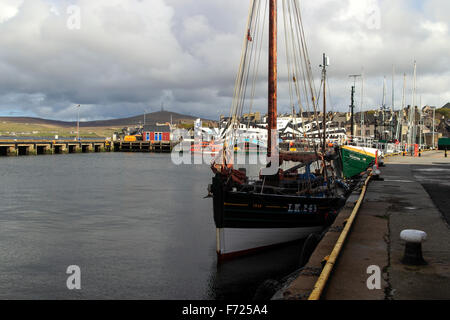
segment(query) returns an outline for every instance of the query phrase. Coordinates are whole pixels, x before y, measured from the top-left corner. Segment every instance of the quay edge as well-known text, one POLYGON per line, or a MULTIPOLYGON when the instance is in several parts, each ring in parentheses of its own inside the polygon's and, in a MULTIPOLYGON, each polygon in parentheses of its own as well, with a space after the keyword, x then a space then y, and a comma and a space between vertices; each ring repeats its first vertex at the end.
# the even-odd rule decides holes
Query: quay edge
MULTIPOLYGON (((448 222, 450 214, 447 207, 442 206, 442 195, 447 191, 433 191, 440 196, 430 193, 428 184, 434 179, 432 185, 437 189, 447 188, 443 179, 450 178, 450 160, 444 156, 444 151, 427 151, 419 158, 399 155, 386 158, 386 167, 382 169, 382 180, 370 182, 364 200, 327 284, 321 299, 328 300, 423 300, 450 299, 450 235, 448 222), (411 228, 425 231, 429 235, 423 246, 423 255, 428 264, 421 266, 406 266, 401 262, 406 245, 400 237, 400 231, 411 228), (368 271, 369 266, 378 266, 381 272, 380 289, 368 289, 367 282, 371 275, 368 271)), ((332 251, 359 195, 358 191, 350 197, 346 205, 314 251, 306 265, 291 275, 272 299, 277 300, 307 300, 321 273, 325 259, 332 251)))

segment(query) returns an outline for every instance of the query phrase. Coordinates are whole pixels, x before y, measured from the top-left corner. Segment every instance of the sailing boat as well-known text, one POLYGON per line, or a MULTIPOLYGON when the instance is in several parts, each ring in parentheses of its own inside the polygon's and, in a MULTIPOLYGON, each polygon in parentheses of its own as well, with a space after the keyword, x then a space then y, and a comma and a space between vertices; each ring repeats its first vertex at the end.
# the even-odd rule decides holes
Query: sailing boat
MULTIPOLYGON (((354 129, 353 125, 354 121, 354 96, 356 84, 356 77, 362 77, 361 102, 361 132, 363 135, 363 126, 364 124, 362 108, 363 102, 363 96, 364 74, 359 75, 351 75, 354 79, 351 94, 351 140, 349 145, 341 146, 341 156, 343 164, 343 176, 346 178, 350 178, 366 170, 370 165, 378 156, 378 150, 367 146, 363 139, 362 146, 358 144, 358 140, 354 138, 354 129)), ((383 104, 385 99, 383 95, 383 104)))
MULTIPOLYGON (((319 232, 332 223, 338 212, 345 203, 351 188, 338 177, 342 171, 341 152, 339 147, 329 149, 326 143, 326 69, 329 60, 324 54, 323 69, 323 96, 324 108, 323 113, 321 151, 317 145, 308 151, 279 153, 277 134, 277 0, 269 0, 269 50, 268 85, 268 123, 267 156, 270 161, 268 166, 273 164, 275 160, 293 162, 297 164, 286 170, 277 167, 274 173, 269 174, 262 171, 258 179, 252 181, 244 169, 236 170, 227 157, 227 146, 223 149, 221 161, 214 162, 211 167, 215 174, 210 189, 213 196, 214 219, 216 227, 217 251, 219 259, 225 259, 280 244, 305 238, 311 233, 319 232), (314 164, 317 169, 313 172, 314 164)), ((230 127, 235 126, 238 118, 235 112, 230 118, 230 127)), ((290 2, 296 11, 297 19, 301 22, 296 0, 290 2)), ((244 46, 244 50, 255 37, 250 37, 250 26, 247 32, 247 42, 244 46)), ((240 100, 235 98, 236 104, 235 110, 241 109, 240 100)), ((244 73, 237 77, 239 81, 249 75, 244 73)), ((255 1, 252 1, 251 15, 254 11, 255 1)), ((316 117, 319 134, 320 128, 318 117, 316 117)), ((245 64, 241 63, 240 70, 245 69, 245 64)), ((240 92, 242 88, 237 88, 234 92, 240 92)), ((254 19, 250 16, 249 26, 254 19)), ((297 77, 290 75, 295 82, 297 77)), ((232 148, 235 142, 230 142, 232 148)), ((246 51, 243 57, 248 56, 246 51)), ((312 100, 316 102, 315 95, 312 100)))

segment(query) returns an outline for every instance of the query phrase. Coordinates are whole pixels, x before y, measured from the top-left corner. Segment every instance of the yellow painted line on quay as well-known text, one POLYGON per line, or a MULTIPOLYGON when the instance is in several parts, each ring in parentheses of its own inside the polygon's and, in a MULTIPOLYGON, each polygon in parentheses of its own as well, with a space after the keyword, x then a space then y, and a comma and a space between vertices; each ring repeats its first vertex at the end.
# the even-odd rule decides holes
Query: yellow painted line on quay
POLYGON ((329 278, 334 265, 338 258, 341 250, 343 246, 357 214, 364 198, 371 175, 369 175, 365 182, 363 187, 359 198, 351 214, 346 223, 344 228, 333 249, 314 287, 314 288, 309 297, 308 300, 319 300, 323 292, 329 278))

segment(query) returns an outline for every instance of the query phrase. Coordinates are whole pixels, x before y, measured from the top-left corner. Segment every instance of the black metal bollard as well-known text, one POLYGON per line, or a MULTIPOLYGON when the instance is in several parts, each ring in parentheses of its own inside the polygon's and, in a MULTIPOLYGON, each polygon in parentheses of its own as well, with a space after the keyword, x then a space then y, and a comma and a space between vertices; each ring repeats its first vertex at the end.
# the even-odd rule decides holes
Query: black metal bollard
POLYGON ((417 243, 407 242, 405 246, 405 251, 404 256, 401 262, 404 264, 409 265, 425 265, 426 263, 424 259, 423 260, 422 249, 422 245, 421 243, 417 243))

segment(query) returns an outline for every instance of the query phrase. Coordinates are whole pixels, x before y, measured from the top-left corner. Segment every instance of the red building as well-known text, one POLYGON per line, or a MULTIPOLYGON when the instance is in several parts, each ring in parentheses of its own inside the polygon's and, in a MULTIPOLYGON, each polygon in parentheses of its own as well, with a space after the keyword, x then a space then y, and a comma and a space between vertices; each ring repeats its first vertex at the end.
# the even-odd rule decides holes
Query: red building
POLYGON ((145 125, 143 129, 143 141, 159 142, 162 141, 167 142, 171 140, 171 133, 170 126, 168 125, 159 126, 157 125, 145 125))

